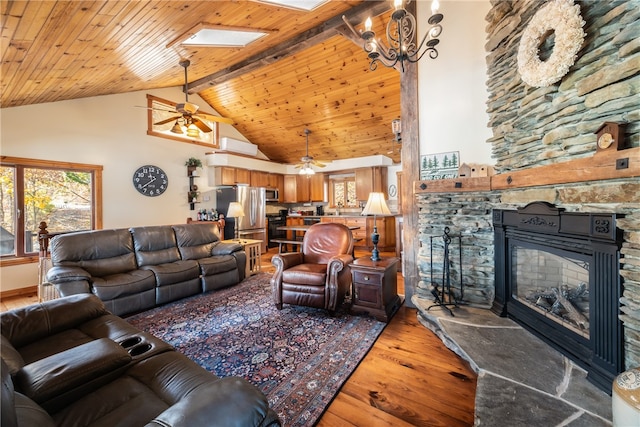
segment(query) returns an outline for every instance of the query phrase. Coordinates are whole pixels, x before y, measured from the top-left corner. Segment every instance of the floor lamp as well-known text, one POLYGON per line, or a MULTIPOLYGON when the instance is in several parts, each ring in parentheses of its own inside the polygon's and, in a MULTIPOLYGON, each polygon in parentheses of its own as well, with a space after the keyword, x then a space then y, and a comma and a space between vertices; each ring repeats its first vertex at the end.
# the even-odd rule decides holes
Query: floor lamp
POLYGON ((380 192, 371 192, 369 195, 368 200, 362 212, 362 215, 374 215, 374 226, 371 238, 373 245, 374 245, 372 253, 371 260, 376 261, 380 261, 379 252, 377 246, 379 239, 379 235, 377 229, 377 224, 376 219, 377 215, 392 215, 385 201, 384 194, 380 192))
POLYGON ((241 204, 237 202, 231 202, 226 216, 229 217, 235 218, 234 225, 235 223, 235 235, 234 240, 239 241, 239 232, 238 228, 239 218, 245 216, 243 209, 241 204))

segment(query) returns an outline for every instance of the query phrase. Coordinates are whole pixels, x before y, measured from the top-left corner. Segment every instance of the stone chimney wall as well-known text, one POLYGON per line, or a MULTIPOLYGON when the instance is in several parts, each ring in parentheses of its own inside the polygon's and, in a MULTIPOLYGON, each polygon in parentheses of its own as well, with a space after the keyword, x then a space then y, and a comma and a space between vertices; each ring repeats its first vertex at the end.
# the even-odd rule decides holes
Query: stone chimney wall
MULTIPOLYGON (((500 176, 554 164, 559 183, 537 186, 535 182, 498 188, 489 179, 473 188, 462 182, 462 189, 427 181, 413 183, 419 210, 420 249, 418 263, 420 279, 414 298, 432 300, 430 281, 433 265, 436 273, 441 275, 441 256, 431 248, 432 237, 441 235, 445 226, 454 234, 462 234, 462 265, 465 300, 475 306, 490 308, 494 295, 494 267, 492 209, 514 209, 535 201, 545 201, 574 212, 613 212, 620 215, 617 225, 623 232, 620 266, 623 285, 622 316, 625 328, 625 354, 627 367, 640 366, 640 177, 637 153, 633 155, 626 177, 589 181, 590 168, 580 171, 568 169, 564 172, 562 163, 578 159, 596 159, 596 132, 604 122, 625 123, 624 136, 628 152, 636 153, 640 146, 640 13, 637 1, 579 2, 586 37, 575 63, 561 80, 547 87, 535 88, 524 83, 518 71, 517 54, 522 34, 536 12, 546 4, 539 1, 494 1, 487 17, 488 110, 493 136, 487 142, 491 144, 496 173, 500 176), (575 182, 577 172, 586 178, 575 182), (568 180, 562 183, 563 172, 568 180)), ((452 277, 457 277, 459 266, 452 263, 452 277)), ((465 163, 465 152, 460 152, 460 161, 465 163)), ((594 160, 594 170, 601 166, 594 160)), ((554 51, 543 45, 542 50, 554 51)))

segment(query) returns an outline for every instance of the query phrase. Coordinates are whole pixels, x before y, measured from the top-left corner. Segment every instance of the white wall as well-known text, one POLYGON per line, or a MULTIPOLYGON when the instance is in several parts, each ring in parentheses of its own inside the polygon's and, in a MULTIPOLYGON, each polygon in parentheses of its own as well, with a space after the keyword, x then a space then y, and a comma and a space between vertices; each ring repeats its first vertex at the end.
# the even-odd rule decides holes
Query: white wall
MULTIPOLYGON (((181 100, 184 96, 179 88, 166 89, 97 97, 2 109, 0 135, 1 155, 57 161, 103 165, 103 226, 107 228, 184 223, 189 216, 193 217, 195 211, 190 211, 187 201, 188 181, 184 163, 190 157, 200 158, 206 166, 205 152, 211 151, 205 147, 146 135, 147 127, 147 109, 134 106, 146 106, 146 93, 170 100, 181 100), (146 163, 160 166, 169 176, 168 190, 159 197, 148 197, 140 194, 133 188, 132 177, 135 170, 146 163)), ((3 267, 0 272, 0 289, 4 291, 33 285, 37 283, 37 264, 31 264, 15 267, 3 267)), ((220 130, 221 135, 243 139, 233 127, 222 124, 220 130)), ((197 184, 202 191, 207 191, 207 169, 205 165, 197 184)), ((206 102, 195 96, 189 99, 198 105, 206 106, 206 102)), ((200 207, 213 207, 204 202, 200 207)))
MULTIPOLYGON (((443 29, 438 47, 439 57, 433 60, 423 56, 418 66, 419 90, 419 131, 421 155, 453 151, 460 151, 460 163, 473 163, 496 164, 491 158, 491 146, 487 141, 491 136, 491 131, 488 126, 489 117, 486 111, 486 102, 488 98, 486 87, 487 76, 485 59, 486 25, 485 18, 491 6, 489 0, 440 0, 440 11, 444 16, 442 23, 443 29)), ((431 1, 419 0, 417 4, 417 16, 420 37, 429 29, 426 21, 431 14, 431 1)))

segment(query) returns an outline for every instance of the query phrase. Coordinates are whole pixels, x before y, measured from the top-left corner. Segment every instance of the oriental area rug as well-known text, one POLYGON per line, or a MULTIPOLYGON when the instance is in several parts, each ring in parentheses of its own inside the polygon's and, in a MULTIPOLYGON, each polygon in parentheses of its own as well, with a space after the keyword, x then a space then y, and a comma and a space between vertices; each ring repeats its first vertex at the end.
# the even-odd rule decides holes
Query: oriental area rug
POLYGON ((351 316, 341 309, 333 316, 324 310, 284 304, 283 310, 277 310, 272 299, 269 274, 259 273, 232 287, 183 299, 127 318, 128 322, 172 344, 176 349, 219 377, 234 376, 243 377, 261 389, 285 426, 311 426, 317 421, 340 388, 369 350, 386 325, 370 317, 351 316))

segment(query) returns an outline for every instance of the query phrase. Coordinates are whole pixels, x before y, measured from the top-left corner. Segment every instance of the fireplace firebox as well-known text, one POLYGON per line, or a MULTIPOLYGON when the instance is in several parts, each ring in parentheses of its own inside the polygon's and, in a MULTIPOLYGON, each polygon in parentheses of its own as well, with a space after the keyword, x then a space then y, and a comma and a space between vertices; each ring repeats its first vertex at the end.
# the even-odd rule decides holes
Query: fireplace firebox
POLYGON ((614 377, 624 370, 623 328, 618 316, 620 312, 619 301, 622 283, 619 268, 619 252, 623 235, 616 227, 617 214, 601 213, 570 213, 545 202, 534 202, 516 210, 493 210, 495 253, 495 297, 492 310, 501 316, 508 316, 567 356, 588 371, 588 379, 601 389, 610 393, 614 377))

